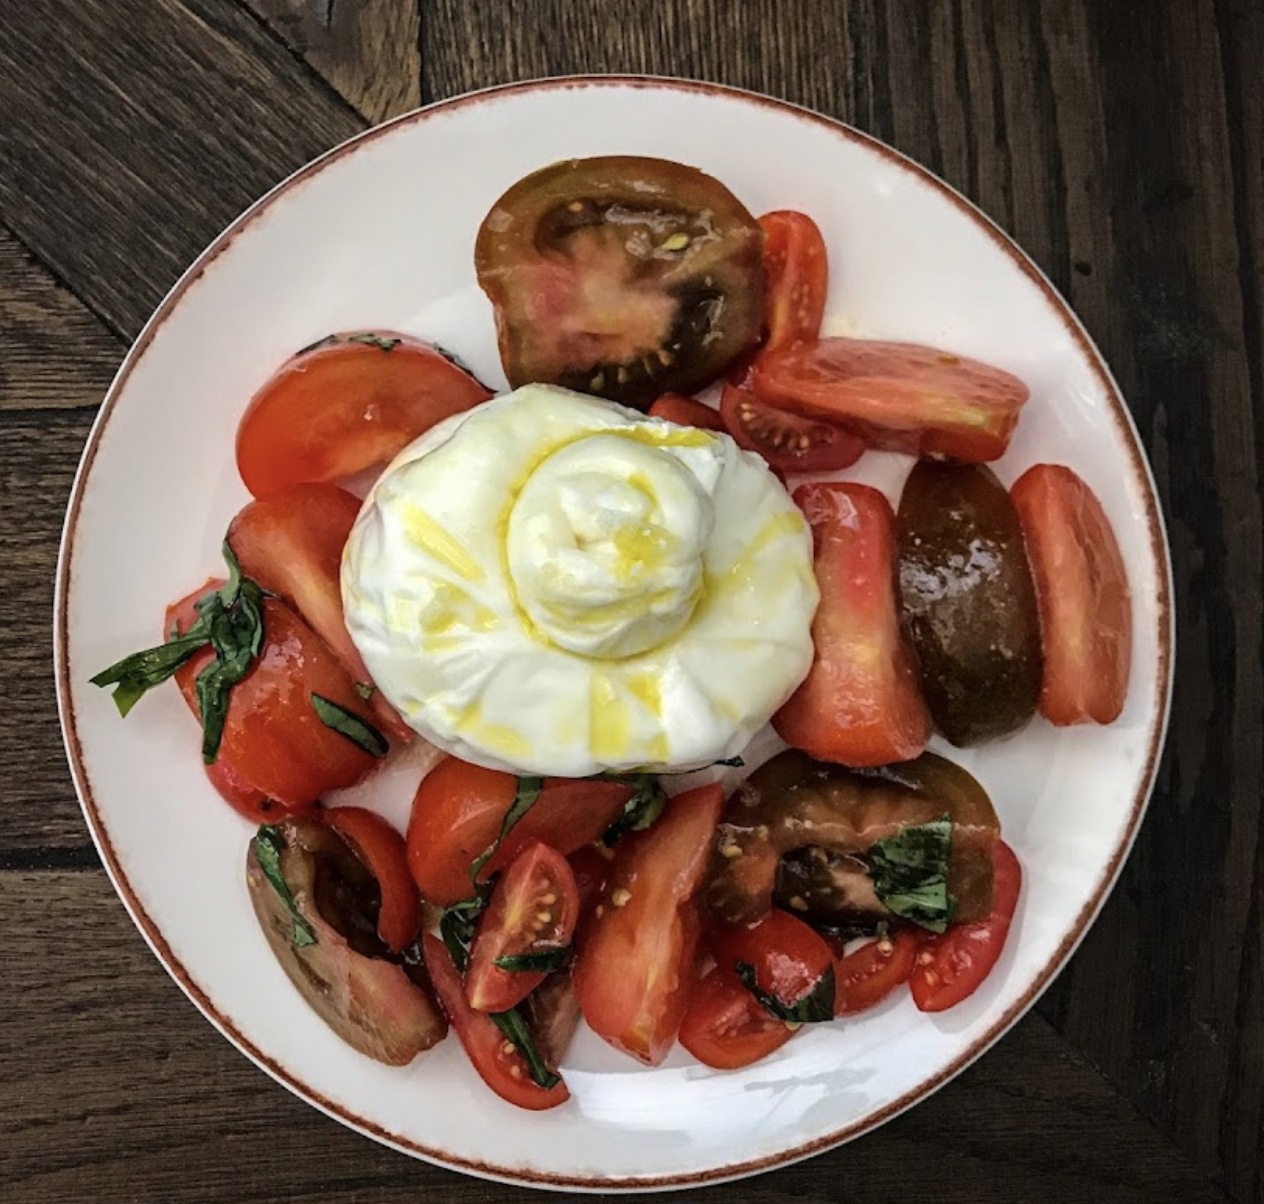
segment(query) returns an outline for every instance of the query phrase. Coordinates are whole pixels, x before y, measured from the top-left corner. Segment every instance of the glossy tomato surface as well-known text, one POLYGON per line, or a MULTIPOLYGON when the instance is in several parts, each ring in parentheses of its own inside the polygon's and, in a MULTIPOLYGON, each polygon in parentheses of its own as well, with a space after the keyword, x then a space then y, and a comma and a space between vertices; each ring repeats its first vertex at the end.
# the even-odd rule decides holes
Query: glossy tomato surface
POLYGON ((716 965, 693 986, 679 1030, 679 1041, 686 1050, 706 1066, 722 1070, 738 1069, 758 1062, 786 1043, 795 1033, 794 1027, 772 1016, 730 969, 716 965))
POLYGON ((342 837, 376 880, 380 896, 377 932, 384 945, 395 953, 402 953, 416 937, 420 919, 420 899, 408 869, 403 838, 383 817, 363 807, 342 806, 319 811, 318 816, 342 837))
POLYGON ((851 952, 840 952, 835 962, 835 1016, 856 1014, 875 1006, 910 979, 921 944, 920 932, 910 928, 901 928, 866 943, 851 952))
POLYGON ((758 219, 765 238, 763 259, 766 285, 763 352, 819 337, 828 289, 828 253, 821 231, 811 217, 798 211, 780 210, 765 214, 758 219))

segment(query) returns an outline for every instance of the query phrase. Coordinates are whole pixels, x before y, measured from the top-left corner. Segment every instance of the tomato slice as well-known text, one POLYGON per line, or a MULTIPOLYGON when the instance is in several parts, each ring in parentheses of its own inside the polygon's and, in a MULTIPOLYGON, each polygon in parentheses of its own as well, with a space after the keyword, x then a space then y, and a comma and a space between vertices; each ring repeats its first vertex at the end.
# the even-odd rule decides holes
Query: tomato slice
POLYGON ((221 797, 245 818, 257 824, 274 822, 283 816, 292 813, 292 809, 284 807, 253 786, 231 765, 222 750, 213 764, 204 766, 207 777, 221 797))
POLYGON ((827 973, 832 973, 834 964, 833 954, 823 937, 802 921, 785 911, 774 909, 761 919, 748 925, 720 930, 713 938, 712 947, 717 963, 726 969, 735 970, 739 963, 748 965, 753 969, 757 988, 790 1009, 819 987, 827 973))
POLYGON ((577 951, 574 972, 575 988, 584 1017, 592 1029, 611 1044, 650 1065, 661 1063, 671 1046, 683 1016, 692 982, 700 922, 695 896, 704 875, 724 797, 715 783, 672 798, 658 821, 650 829, 625 836, 618 844, 607 883, 577 951))
POLYGON ((760 454, 773 470, 782 474, 833 471, 844 469, 857 461, 865 450, 865 441, 839 426, 805 417, 763 403, 748 387, 730 380, 724 384, 721 396, 720 412, 729 433, 742 449, 760 454))
POLYGON ((300 482, 334 482, 386 461, 441 420, 490 399, 490 391, 434 347, 408 336, 391 332, 334 334, 291 357, 254 395, 239 425, 236 450, 238 470, 249 492, 258 498, 300 482))
POLYGON ((319 813, 320 817, 341 835, 377 881, 381 896, 377 925, 377 932, 383 943, 395 953, 401 953, 415 938, 420 920, 420 899, 408 868, 403 838, 383 817, 364 808, 345 806, 327 809, 319 813))
POLYGON ((673 393, 664 393, 650 407, 648 413, 650 417, 657 417, 678 425, 726 433, 726 426, 722 417, 714 408, 692 398, 673 393))
POLYGON ((1123 560, 1112 527, 1096 495, 1078 475, 1063 466, 1044 464, 1033 466, 1012 486, 1011 495, 1019 517, 1036 589, 1044 654, 1044 666, 1039 710, 1051 722, 1060 726, 1091 721, 1107 725, 1119 717, 1125 701, 1131 662, 1132 636, 1131 596, 1123 560))
POLYGON ((971 995, 988 976, 1004 948, 1021 889, 1022 875, 1021 865, 1010 847, 999 840, 994 849, 994 891, 992 913, 985 919, 949 928, 944 934, 924 936, 909 983, 916 1006, 923 1012, 938 1012, 950 1008, 971 995))
POLYGON ((824 313, 828 285, 828 255, 823 237, 814 220, 801 212, 785 210, 767 213, 758 219, 765 236, 763 260, 766 279, 764 352, 818 337, 824 313))
POLYGON ((993 461, 1004 453, 1030 390, 1014 375, 980 362, 922 345, 841 338, 828 338, 785 347, 760 355, 754 366, 752 386, 760 400, 804 417, 843 425, 872 446, 922 456, 945 456, 968 462, 993 461))
POLYGON ((815 545, 815 571, 822 597, 812 624, 815 659, 806 679, 773 718, 773 727, 785 741, 819 759, 851 766, 869 767, 913 759, 922 752, 930 733, 930 716, 919 685, 916 661, 901 631, 896 584, 897 563, 893 513, 885 495, 864 485, 846 483, 802 485, 793 495, 812 527, 815 545))
POLYGON ((911 977, 921 942, 919 933, 911 928, 899 928, 887 935, 881 936, 848 953, 840 951, 835 963, 835 1016, 856 1014, 875 1006, 911 977))
POLYGON ((476 1071, 490 1089, 507 1102, 525 1109, 538 1111, 556 1107, 569 1099, 569 1091, 562 1082, 549 1089, 542 1088, 533 1081, 523 1058, 497 1027, 489 1014, 473 1010, 467 1002, 464 984, 446 948, 438 938, 428 933, 423 936, 424 958, 436 992, 449 1021, 476 1071))
POLYGON ((534 839, 525 846, 496 881, 488 908, 480 921, 466 974, 467 999, 475 1011, 500 1012, 516 1006, 545 979, 547 971, 511 970, 496 964, 500 958, 529 958, 555 954, 570 944, 579 912, 579 896, 575 877, 563 855, 534 839))
MULTIPOLYGON (((413 876, 424 897, 435 906, 446 907, 472 895, 470 872, 473 861, 494 843, 517 791, 517 779, 511 774, 476 766, 449 756, 433 768, 421 782, 413 802, 407 833, 408 859, 413 876)), ((617 781, 546 779, 542 793, 505 839, 480 875, 480 882, 507 865, 533 837, 567 855, 599 838, 620 814, 633 789, 617 781)))
POLYGON ((693 987, 679 1031, 679 1041, 684 1048, 702 1063, 715 1069, 728 1070, 741 1068, 759 1061, 783 1045, 794 1035, 795 1027, 773 1017, 731 970, 717 964, 693 987))

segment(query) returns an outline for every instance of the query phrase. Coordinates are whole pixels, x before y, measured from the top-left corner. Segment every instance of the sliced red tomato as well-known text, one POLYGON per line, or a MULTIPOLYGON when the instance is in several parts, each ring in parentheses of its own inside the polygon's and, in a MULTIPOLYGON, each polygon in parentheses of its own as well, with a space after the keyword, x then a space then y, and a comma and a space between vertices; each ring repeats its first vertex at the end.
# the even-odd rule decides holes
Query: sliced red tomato
POLYGON ((730 969, 716 965, 692 989, 679 1032, 679 1043, 703 1064, 721 1070, 737 1069, 759 1061, 787 1042, 794 1034, 795 1028, 772 1016, 730 969))
MULTIPOLYGON (((408 859, 413 876, 424 897, 435 906, 446 907, 472 895, 470 870, 474 860, 494 843, 519 787, 515 775, 476 766, 450 756, 439 763, 422 781, 414 798, 407 834, 408 859)), ((599 838, 619 815, 632 793, 631 787, 616 781, 547 779, 539 797, 506 838, 480 874, 480 882, 506 865, 533 837, 567 855, 599 838)))
POLYGON ((922 752, 930 733, 929 712, 921 694, 916 663, 901 631, 897 591, 897 562, 893 511, 884 495, 869 487, 848 482, 802 485, 793 495, 812 527, 815 546, 815 571, 822 597, 811 627, 816 657, 806 679, 773 718, 773 727, 784 740, 818 759, 855 767, 871 767, 912 759, 922 752))
POLYGON ((652 828, 627 835, 618 843, 607 883, 577 951, 574 973, 575 989, 585 1018, 592 1029, 614 1046, 652 1066, 661 1062, 671 1047, 683 1015, 692 981, 700 923, 695 896, 706 870, 723 801, 720 785, 709 785, 673 798, 652 828))
POLYGON ((978 361, 922 345, 829 337, 763 353, 755 363, 752 386, 760 400, 803 417, 843 425, 872 446, 922 456, 944 456, 967 462, 993 461, 1004 453, 1030 391, 1018 377, 978 361))
POLYGON ((497 964, 500 958, 528 959, 553 955, 569 946, 579 914, 579 895, 574 875, 564 856, 536 839, 525 845, 496 881, 488 908, 481 919, 466 974, 467 1000, 476 1011, 501 1012, 516 1006, 545 979, 548 970, 513 970, 497 964))
POLYGON ((377 881, 381 896, 376 930, 384 945, 400 954, 415 938, 420 920, 420 902, 416 886, 408 870, 404 841, 401 835, 381 816, 364 808, 345 806, 330 808, 317 814, 341 835, 377 881))
MULTIPOLYGON (((310 805, 329 791, 356 784, 376 766, 376 759, 344 736, 327 727, 318 717, 311 700, 314 693, 371 723, 366 706, 346 671, 316 634, 284 602, 268 597, 263 602, 265 643, 251 670, 231 691, 219 753, 239 779, 290 811, 310 805)), ((214 656, 209 648, 196 653, 174 676, 190 709, 199 716, 195 682, 198 673, 214 656)), ((168 609, 164 629, 185 631, 198 615, 193 605, 215 584, 211 583, 168 609)))
POLYGON ((722 968, 735 970, 740 963, 753 968, 757 988, 790 1009, 818 988, 827 974, 833 971, 834 961, 832 952, 822 936, 802 921, 785 911, 774 909, 763 918, 749 925, 719 930, 712 939, 712 949, 717 962, 722 968))
POLYGON ((723 386, 720 409, 727 430, 741 448, 761 455, 775 472, 782 473, 800 473, 834 471, 848 467, 861 457, 865 449, 865 441, 841 427, 775 408, 761 401, 750 389, 729 380, 723 386))
MULTIPOLYGON (((340 574, 342 552, 361 505, 359 498, 336 486, 317 482, 292 485, 243 507, 230 526, 226 537, 244 575, 291 604, 330 648, 359 686, 372 688, 370 675, 346 628, 341 595, 340 574)), ((401 740, 411 740, 412 730, 376 691, 369 700, 379 725, 401 740)))
POLYGON ((938 1012, 950 1008, 971 995, 988 976, 1004 948, 1021 889, 1022 873, 1019 861, 1008 845, 999 840, 995 845, 993 911, 987 919, 950 927, 944 934, 924 936, 909 983, 916 1006, 924 1012, 938 1012))
POLYGON ((910 978, 921 945, 920 934, 911 928, 901 928, 867 943, 849 953, 840 951, 835 961, 835 1016, 855 1014, 873 1007, 910 978))
POLYGON ((286 808, 247 782, 225 757, 222 752, 215 762, 204 767, 208 778, 222 798, 247 819, 257 824, 273 822, 285 815, 292 813, 292 809, 286 808))
POLYGON ((824 314, 828 283, 828 258, 824 239, 815 222, 804 213, 786 210, 767 213, 758 219, 765 236, 763 259, 766 282, 764 325, 766 331, 763 350, 768 351, 818 337, 824 314))
POLYGON ((726 427, 723 418, 714 408, 690 397, 672 393, 664 393, 650 407, 648 413, 650 417, 656 417, 679 425, 720 432, 726 432, 726 427))
POLYGON ((1123 560, 1112 527, 1096 495, 1078 475, 1064 466, 1041 464, 1028 469, 1010 491, 1018 513, 1036 589, 1044 657, 1040 712, 1055 725, 1068 725, 1090 721, 1107 725, 1119 717, 1125 701, 1131 662, 1132 630, 1131 596, 1123 560))
POLYGON ((490 1089, 507 1102, 528 1110, 544 1110, 558 1106, 569 1098, 569 1091, 562 1082, 547 1090, 533 1082, 524 1058, 501 1032, 488 1013, 476 1011, 469 1006, 461 977, 442 941, 428 933, 423 936, 424 959, 437 995, 450 1023, 476 1071, 490 1089))
POLYGON ((236 456, 239 472, 248 490, 258 499, 295 483, 337 481, 384 462, 437 423, 491 398, 490 391, 439 351, 415 338, 391 332, 335 334, 293 355, 254 395, 238 427, 236 456))

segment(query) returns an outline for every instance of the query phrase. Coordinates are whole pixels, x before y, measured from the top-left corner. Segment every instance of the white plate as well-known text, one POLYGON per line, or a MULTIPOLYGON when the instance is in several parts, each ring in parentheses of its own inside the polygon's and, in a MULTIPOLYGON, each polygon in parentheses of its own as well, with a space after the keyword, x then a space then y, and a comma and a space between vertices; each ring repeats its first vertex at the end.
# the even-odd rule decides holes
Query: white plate
MULTIPOLYGON (((1160 514, 1137 434, 1105 365, 1071 312, 1027 257, 961 197, 911 162, 856 131, 782 103, 705 84, 601 77, 529 83, 458 98, 397 120, 338 148, 294 176, 240 218, 198 260, 155 313, 123 365, 94 426, 70 503, 57 579, 57 686, 68 753, 87 822, 121 898, 162 962, 210 1021, 271 1075, 330 1115, 398 1149, 476 1174, 561 1188, 655 1187, 716 1181, 783 1164, 862 1134, 927 1095, 988 1048, 1030 1005, 1082 938, 1116 876, 1143 815, 1168 715, 1172 637, 1168 557, 1160 514), (215 798, 198 764, 196 729, 173 687, 156 692, 125 723, 87 677, 118 657, 159 638, 162 608, 217 569, 217 549, 230 518, 247 497, 233 467, 234 430, 248 396, 287 354, 332 330, 380 325, 438 340, 500 386, 491 310, 473 280, 472 245, 479 221, 502 190, 527 172, 560 158, 607 153, 648 154, 695 164, 727 183, 755 214, 779 207, 804 209, 823 227, 833 264, 828 324, 831 330, 923 341, 991 361, 1024 377, 1034 393, 998 473, 1007 482, 1037 460, 1070 463, 1099 494, 1119 536, 1133 588, 1136 638, 1127 711, 1113 727, 1055 731, 1040 721, 1006 743, 957 756, 988 788, 1027 873, 1016 925, 997 971, 970 1001, 937 1019, 919 1014, 905 996, 851 1023, 813 1027, 760 1065, 729 1074, 707 1071, 678 1051, 660 1069, 643 1070, 584 1032, 564 1067, 574 1101, 552 1114, 519 1113, 483 1089, 453 1039, 401 1071, 368 1061, 341 1044, 299 1000, 258 934, 242 882, 248 826, 215 798)), ((404 765, 373 787, 372 799, 400 819, 420 769, 404 765)), ((850 474, 897 493, 908 460, 869 453, 850 474)))

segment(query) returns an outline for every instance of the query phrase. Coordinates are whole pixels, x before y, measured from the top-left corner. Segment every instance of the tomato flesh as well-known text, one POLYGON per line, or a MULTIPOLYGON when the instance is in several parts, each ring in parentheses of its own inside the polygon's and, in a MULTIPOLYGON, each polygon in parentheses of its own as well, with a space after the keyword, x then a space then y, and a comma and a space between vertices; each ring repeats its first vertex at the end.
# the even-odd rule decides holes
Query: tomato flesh
POLYGON ((990 973, 1000 956, 1006 942, 1021 889, 1022 877, 1021 865, 1010 847, 999 840, 994 850, 995 882, 992 912, 986 919, 950 927, 944 934, 924 936, 909 983, 916 1006, 923 1012, 939 1012, 952 1007, 974 993, 990 973))
POLYGON ((829 338, 787 346, 761 355, 755 364, 752 385, 757 396, 766 403, 815 420, 839 423, 875 447, 922 456, 944 456, 967 462, 992 461, 1004 454, 1030 390, 1014 375, 980 362, 922 345, 840 338, 829 338))
POLYGON ((865 450, 865 441, 841 427, 776 408, 761 401, 747 385, 729 380, 723 386, 720 409, 726 428, 739 446, 762 456, 773 470, 781 474, 835 471, 844 469, 857 461, 865 450))
POLYGON ((856 1014, 875 1006, 911 977, 921 943, 919 933, 910 928, 900 928, 888 935, 878 937, 849 953, 841 951, 835 962, 835 998, 834 1011, 836 1016, 856 1014))
POLYGON ((488 908, 480 922, 466 975, 467 998, 473 1009, 486 1012, 501 1012, 514 1007, 544 981, 547 972, 508 970, 496 964, 499 958, 549 954, 569 945, 578 918, 579 896, 575 877, 564 856, 535 839, 525 845, 496 882, 488 908))
POLYGON ((395 332, 332 335, 291 357, 254 395, 239 425, 236 449, 238 470, 247 488, 257 499, 297 483, 338 481, 385 462, 441 420, 488 400, 492 393, 431 345, 395 332))
POLYGON ((272 822, 292 812, 246 781, 229 762, 222 752, 212 764, 204 766, 207 777, 221 797, 241 815, 255 824, 272 822))
POLYGON ((1012 486, 1011 495, 1019 517, 1036 590, 1044 658, 1039 710, 1050 722, 1061 726, 1086 722, 1109 724, 1120 716, 1126 698, 1132 646, 1131 597, 1123 559, 1111 525, 1096 495, 1076 473, 1062 466, 1043 464, 1032 467, 1012 486))
POLYGON ((766 281, 764 352, 818 337, 824 314, 828 283, 828 257, 824 239, 815 222, 805 214, 795 211, 774 211, 759 217, 759 224, 765 235, 763 259, 766 281))
POLYGON ((395 953, 401 953, 415 938, 420 920, 420 898, 408 869, 403 838, 387 821, 377 814, 364 808, 345 806, 327 809, 317 814, 341 835, 377 881, 381 898, 376 931, 384 944, 395 953))
POLYGON ((731 969, 716 965, 693 987, 679 1031, 679 1041, 686 1050, 706 1066, 723 1070, 739 1069, 761 1060, 786 1043, 794 1034, 795 1028, 769 1014, 731 969))
POLYGON ((739 963, 752 967, 758 988, 787 1007, 792 1007, 815 990, 825 974, 833 969, 833 955, 825 940, 807 924, 785 911, 774 909, 763 918, 751 924, 722 930, 713 938, 712 947, 717 963, 725 969, 735 969, 739 963))
POLYGON ((896 583, 897 563, 893 513, 886 497, 873 488, 848 482, 802 485, 793 495, 812 528, 815 546, 815 571, 822 597, 811 627, 816 656, 808 676, 772 720, 780 737, 818 759, 866 768, 914 758, 922 752, 930 733, 930 716, 920 689, 916 663, 901 631, 896 583))
POLYGON ((726 433, 725 421, 714 408, 692 398, 672 393, 665 393, 652 404, 648 412, 649 416, 660 418, 678 425, 726 433))

